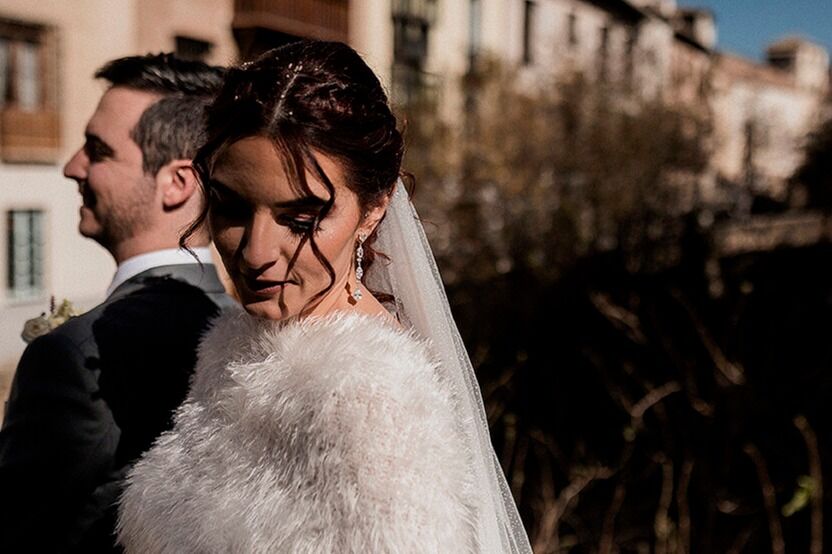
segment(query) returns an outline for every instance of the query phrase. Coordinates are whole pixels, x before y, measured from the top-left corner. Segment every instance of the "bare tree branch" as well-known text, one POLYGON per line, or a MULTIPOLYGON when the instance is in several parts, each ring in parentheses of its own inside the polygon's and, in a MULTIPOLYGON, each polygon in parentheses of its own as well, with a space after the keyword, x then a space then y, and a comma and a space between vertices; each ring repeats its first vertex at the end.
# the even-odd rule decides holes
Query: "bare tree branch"
POLYGON ((745 546, 755 531, 755 526, 751 525, 738 534, 731 546, 725 554, 741 554, 745 552, 745 546))
POLYGON ((655 550, 656 554, 667 554, 669 547, 669 542, 672 526, 669 516, 669 510, 673 496, 674 472, 672 461, 661 454, 656 461, 661 465, 662 475, 662 484, 659 501, 654 518, 654 529, 656 537, 656 541, 655 550))
POLYGON ((523 486, 525 482, 525 466, 529 445, 529 437, 523 436, 518 439, 518 445, 514 453, 512 466, 514 470, 511 475, 510 486, 513 496, 518 503, 521 501, 523 486))
POLYGON ((548 461, 548 457, 544 454, 540 457, 541 473, 541 499, 537 504, 536 514, 538 523, 535 534, 531 542, 534 551, 542 554, 555 553, 560 550, 560 538, 558 528, 559 514, 557 498, 551 465, 548 461))
POLYGON ((686 452, 685 458, 682 465, 677 493, 677 508, 679 523, 678 522, 681 545, 680 551, 684 554, 692 552, 691 543, 691 529, 690 512, 688 502, 688 489, 694 466, 694 462, 686 452))
POLYGON ((782 528, 777 509, 775 489, 768 473, 766 462, 757 447, 750 443, 744 446, 743 450, 752 460, 756 468, 761 487, 762 495, 767 515, 772 550, 773 554, 785 554, 785 547, 782 528))
POLYGON ((811 535, 810 554, 822 554, 823 550, 823 482, 821 458, 817 438, 809 422, 802 414, 793 419, 795 426, 800 432, 806 444, 810 474, 812 479, 811 500, 811 535))
POLYGON ((630 412, 631 417, 635 420, 641 420, 645 412, 660 402, 669 395, 681 390, 681 386, 676 381, 671 381, 659 387, 651 390, 643 397, 634 405, 630 412))
POLYGON ((640 327, 640 321, 637 315, 631 311, 624 308, 613 303, 611 297, 607 294, 596 292, 590 295, 591 301, 598 311, 612 323, 616 327, 623 331, 632 341, 641 344, 646 344, 648 341, 640 327))
POLYGON ((599 554, 611 554, 613 550, 615 534, 615 519, 619 512, 626 494, 626 481, 620 480, 616 486, 609 508, 605 514, 601 538, 599 546, 599 554))
POLYGON ((673 290, 673 297, 683 306, 695 328, 703 346, 709 354, 716 368, 731 384, 740 385, 745 383, 745 377, 744 370, 741 365, 732 362, 728 359, 710 334, 707 328, 695 312, 692 307, 679 290, 673 290))

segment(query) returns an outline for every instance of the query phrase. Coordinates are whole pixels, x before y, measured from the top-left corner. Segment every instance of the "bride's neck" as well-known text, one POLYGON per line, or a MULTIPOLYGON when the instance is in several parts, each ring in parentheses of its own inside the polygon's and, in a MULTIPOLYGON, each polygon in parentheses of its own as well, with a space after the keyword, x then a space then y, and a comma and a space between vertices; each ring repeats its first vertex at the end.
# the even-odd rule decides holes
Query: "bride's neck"
POLYGON ((351 279, 339 285, 335 285, 332 289, 307 315, 314 316, 324 316, 336 311, 354 312, 382 318, 397 327, 402 327, 396 318, 366 288, 362 283, 360 286, 362 291, 361 300, 353 299, 352 293, 355 289, 356 285, 355 279, 351 279))

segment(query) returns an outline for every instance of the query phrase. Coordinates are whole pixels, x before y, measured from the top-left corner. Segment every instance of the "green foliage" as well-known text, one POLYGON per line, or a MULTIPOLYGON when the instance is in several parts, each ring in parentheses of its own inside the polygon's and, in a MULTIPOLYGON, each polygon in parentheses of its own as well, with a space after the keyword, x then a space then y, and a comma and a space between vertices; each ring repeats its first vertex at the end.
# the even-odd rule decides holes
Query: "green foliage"
POLYGON ((817 488, 817 485, 811 477, 802 474, 797 481, 797 486, 792 497, 787 504, 782 507, 781 512, 784 517, 789 517, 802 510, 808 506, 809 502, 817 488))

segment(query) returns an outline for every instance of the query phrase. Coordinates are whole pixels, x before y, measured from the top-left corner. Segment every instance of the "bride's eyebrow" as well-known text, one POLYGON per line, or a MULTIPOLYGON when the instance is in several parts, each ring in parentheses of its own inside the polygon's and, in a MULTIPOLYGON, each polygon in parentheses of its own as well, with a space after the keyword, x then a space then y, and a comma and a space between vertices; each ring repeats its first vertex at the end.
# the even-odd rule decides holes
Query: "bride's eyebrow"
POLYGON ((319 209, 325 205, 327 201, 315 196, 307 196, 281 202, 277 202, 272 205, 274 208, 281 209, 308 210, 319 209))
POLYGON ((209 189, 219 192, 222 196, 233 198, 239 198, 238 194, 226 185, 220 181, 213 178, 209 180, 209 189))
MULTIPOLYGON (((307 210, 310 211, 317 211, 325 205, 327 201, 314 195, 296 198, 285 201, 272 203, 273 209, 281 209, 301 211, 307 210)), ((240 195, 222 182, 212 177, 209 181, 209 188, 220 193, 220 195, 230 199, 243 199, 240 195)))

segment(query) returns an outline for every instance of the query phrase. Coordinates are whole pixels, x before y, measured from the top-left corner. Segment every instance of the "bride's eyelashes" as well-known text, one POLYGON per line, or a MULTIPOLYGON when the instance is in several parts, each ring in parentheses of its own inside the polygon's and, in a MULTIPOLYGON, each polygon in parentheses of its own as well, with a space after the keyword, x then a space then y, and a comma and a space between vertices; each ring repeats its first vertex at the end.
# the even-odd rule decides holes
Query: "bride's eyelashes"
POLYGON ((276 221, 280 224, 286 226, 293 235, 302 236, 306 236, 321 229, 318 223, 318 218, 317 214, 308 214, 293 216, 283 214, 276 217, 276 221))
MULTIPOLYGON (((251 216, 252 211, 250 205, 242 199, 220 185, 219 187, 211 187, 210 192, 211 209, 215 217, 238 223, 242 223, 251 216)), ((274 218, 278 224, 287 228, 292 235, 299 236, 305 236, 320 230, 319 214, 315 211, 305 213, 275 213, 274 218)))

